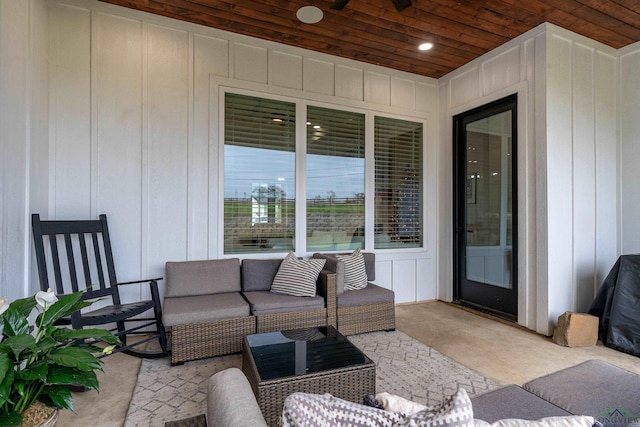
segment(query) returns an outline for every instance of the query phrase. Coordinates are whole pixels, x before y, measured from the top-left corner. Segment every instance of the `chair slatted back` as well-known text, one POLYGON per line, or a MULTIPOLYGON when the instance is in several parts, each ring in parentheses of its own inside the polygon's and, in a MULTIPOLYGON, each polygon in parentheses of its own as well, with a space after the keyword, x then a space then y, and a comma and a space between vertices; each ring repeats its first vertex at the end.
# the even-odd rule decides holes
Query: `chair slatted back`
POLYGON ((110 286, 117 283, 108 230, 106 215, 100 215, 99 220, 40 220, 39 214, 32 214, 32 228, 41 290, 55 287, 56 294, 65 294, 81 290, 85 291, 84 299, 92 299, 107 296, 112 296, 115 304, 120 304, 118 292, 110 286), (49 271, 53 271, 53 278, 50 277, 49 271))

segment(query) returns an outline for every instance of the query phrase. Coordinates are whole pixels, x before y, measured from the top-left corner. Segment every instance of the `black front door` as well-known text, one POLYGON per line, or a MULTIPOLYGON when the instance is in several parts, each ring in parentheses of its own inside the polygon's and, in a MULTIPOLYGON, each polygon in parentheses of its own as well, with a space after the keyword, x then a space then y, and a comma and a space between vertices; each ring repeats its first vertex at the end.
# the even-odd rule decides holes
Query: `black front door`
POLYGON ((458 303, 475 307, 517 321, 517 196, 516 191, 517 97, 514 95, 453 117, 454 142, 454 300, 458 303))

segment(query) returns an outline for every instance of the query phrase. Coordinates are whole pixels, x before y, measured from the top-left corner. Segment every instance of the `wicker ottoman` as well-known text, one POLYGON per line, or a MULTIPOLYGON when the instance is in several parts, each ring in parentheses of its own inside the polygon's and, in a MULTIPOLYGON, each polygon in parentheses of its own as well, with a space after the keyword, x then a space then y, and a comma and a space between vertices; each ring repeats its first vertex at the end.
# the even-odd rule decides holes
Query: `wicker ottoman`
POLYGON ((375 394, 375 363, 373 362, 334 328, 326 327, 248 335, 243 341, 243 371, 250 383, 262 412, 268 425, 277 427, 281 423, 280 419, 285 398, 294 392, 329 393, 337 397, 361 404, 365 396, 375 394))

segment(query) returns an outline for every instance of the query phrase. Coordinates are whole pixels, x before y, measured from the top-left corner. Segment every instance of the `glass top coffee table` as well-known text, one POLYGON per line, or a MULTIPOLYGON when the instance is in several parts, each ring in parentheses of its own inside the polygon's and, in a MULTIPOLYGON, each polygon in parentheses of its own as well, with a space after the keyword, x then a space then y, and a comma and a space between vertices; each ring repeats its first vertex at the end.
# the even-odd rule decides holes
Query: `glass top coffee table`
POLYGON ((365 396, 375 394, 375 364, 346 338, 334 328, 330 326, 324 327, 248 335, 243 339, 243 364, 242 369, 249 381, 268 425, 279 426, 284 401, 286 397, 295 392, 302 392, 322 394, 329 393, 339 398, 361 403, 365 396))

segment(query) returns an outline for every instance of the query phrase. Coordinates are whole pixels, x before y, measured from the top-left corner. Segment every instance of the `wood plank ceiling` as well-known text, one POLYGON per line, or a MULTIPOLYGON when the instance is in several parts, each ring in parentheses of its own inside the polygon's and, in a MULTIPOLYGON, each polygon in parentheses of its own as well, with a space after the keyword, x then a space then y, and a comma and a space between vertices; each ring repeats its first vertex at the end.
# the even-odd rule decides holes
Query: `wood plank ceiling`
POLYGON ((413 5, 400 12, 396 10, 391 0, 352 0, 341 10, 330 9, 334 0, 100 0, 110 3, 237 33, 361 61, 434 78, 438 78, 544 22, 552 23, 615 48, 620 48, 640 40, 640 0, 412 0, 413 5), (299 7, 311 5, 320 8, 324 13, 323 19, 315 24, 304 24, 295 17, 299 7), (417 46, 423 42, 433 42, 434 48, 428 51, 418 51, 417 46))

